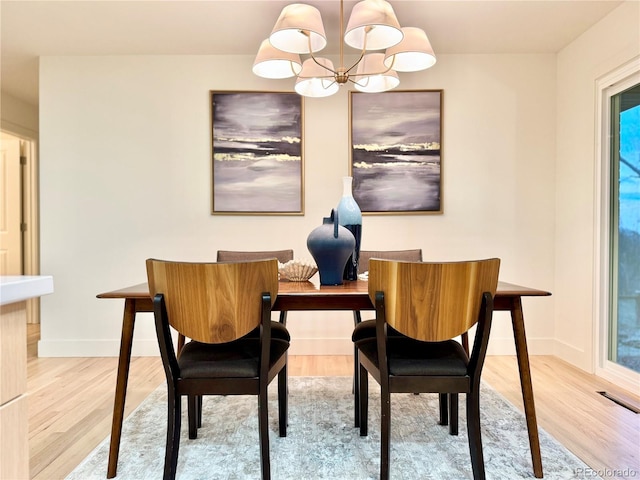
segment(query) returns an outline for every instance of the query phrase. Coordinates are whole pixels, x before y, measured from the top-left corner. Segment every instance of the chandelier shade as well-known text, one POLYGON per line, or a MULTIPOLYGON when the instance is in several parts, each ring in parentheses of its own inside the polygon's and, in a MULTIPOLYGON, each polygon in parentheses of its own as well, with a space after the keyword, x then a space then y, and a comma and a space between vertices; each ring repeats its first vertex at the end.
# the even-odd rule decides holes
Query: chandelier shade
POLYGON ((294 88, 297 93, 304 96, 320 98, 332 95, 338 91, 339 85, 332 76, 327 75, 327 72, 334 70, 333 62, 326 58, 319 57, 314 59, 308 59, 304 61, 300 75, 297 80, 294 88))
POLYGON ((278 18, 269 38, 269 40, 274 47, 280 50, 287 52, 300 54, 317 52, 323 49, 327 43, 324 27, 320 13, 318 9, 312 6, 304 4, 292 4, 285 7, 278 18))
POLYGON ((367 93, 377 93, 386 91, 394 88, 398 86, 400 82, 399 77, 396 71, 390 69, 386 69, 383 63, 384 57, 384 53, 372 53, 364 56, 358 67, 355 77, 354 86, 357 90, 367 93), (366 72, 383 72, 373 75, 366 72))
POLYGON ((402 40, 403 36, 402 30, 391 5, 387 1, 381 0, 363 0, 356 4, 353 8, 344 36, 344 40, 347 45, 357 49, 378 50, 387 48, 397 44, 402 40))
POLYGON ((275 79, 289 78, 298 75, 302 69, 301 57, 297 54, 291 53, 280 50, 272 46, 268 39, 263 41, 261 45, 253 65, 253 73, 264 78, 275 79))
POLYGON ((414 27, 401 27, 390 3, 385 0, 361 0, 353 6, 346 28, 344 28, 344 0, 340 0, 340 35, 339 64, 336 68, 331 60, 313 55, 326 47, 327 40, 320 11, 315 6, 299 3, 291 4, 283 8, 268 39, 262 42, 253 65, 253 72, 260 77, 275 79, 297 77, 294 88, 300 95, 312 97, 325 97, 336 93, 341 85, 351 82, 357 90, 371 93, 387 91, 398 86, 401 81, 396 71, 413 72, 432 67, 436 62, 435 54, 426 34, 422 29, 414 27), (346 66, 344 62, 344 45, 355 48, 355 63, 346 66), (302 59, 301 54, 311 58, 302 59))
POLYGON ((426 34, 423 30, 415 27, 404 27, 402 29, 404 36, 401 42, 387 49, 385 53, 384 65, 397 71, 404 72, 410 72, 417 71, 429 68, 436 63, 436 59, 435 54, 426 34))

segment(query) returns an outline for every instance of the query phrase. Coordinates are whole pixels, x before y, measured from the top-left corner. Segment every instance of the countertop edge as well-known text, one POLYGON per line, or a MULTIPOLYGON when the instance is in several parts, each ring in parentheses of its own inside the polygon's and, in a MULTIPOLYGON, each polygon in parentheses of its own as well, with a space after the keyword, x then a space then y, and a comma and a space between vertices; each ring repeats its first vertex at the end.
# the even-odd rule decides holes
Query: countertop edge
POLYGON ((36 276, 0 276, 0 305, 6 305, 50 294, 54 292, 53 277, 45 275, 40 275, 36 276))

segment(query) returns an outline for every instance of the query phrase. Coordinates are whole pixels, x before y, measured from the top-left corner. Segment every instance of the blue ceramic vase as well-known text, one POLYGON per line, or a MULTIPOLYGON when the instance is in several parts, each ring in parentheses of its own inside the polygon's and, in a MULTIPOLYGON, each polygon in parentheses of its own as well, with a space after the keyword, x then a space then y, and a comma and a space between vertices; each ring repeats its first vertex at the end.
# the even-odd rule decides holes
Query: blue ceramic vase
POLYGON ((343 274, 345 266, 355 247, 356 242, 354 237, 348 229, 339 225, 339 220, 337 211, 335 209, 331 211, 331 216, 323 219, 323 225, 316 228, 310 233, 307 239, 307 246, 317 265, 319 273, 321 285, 341 285, 343 280, 343 274))
POLYGON ((343 276, 344 280, 357 280, 362 228, 362 215, 359 207, 352 194, 352 177, 343 177, 343 194, 337 208, 339 223, 350 231, 354 237, 355 241, 355 246, 353 252, 349 257, 344 269, 343 276))

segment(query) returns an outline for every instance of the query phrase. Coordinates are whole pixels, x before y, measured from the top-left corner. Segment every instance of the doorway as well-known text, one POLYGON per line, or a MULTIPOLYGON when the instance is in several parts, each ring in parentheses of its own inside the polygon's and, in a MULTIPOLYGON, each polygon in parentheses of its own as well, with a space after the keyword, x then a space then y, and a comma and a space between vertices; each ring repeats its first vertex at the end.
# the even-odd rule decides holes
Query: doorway
MULTIPOLYGON (((39 264, 38 162, 36 141, 1 129, 0 137, 0 275, 36 275, 40 273, 39 264)), ((39 299, 27 300, 27 322, 36 324, 40 323, 39 299)))
POLYGON ((21 163, 22 155, 21 139, 1 132, 0 140, 0 275, 23 275, 23 264, 22 213, 23 175, 21 163))

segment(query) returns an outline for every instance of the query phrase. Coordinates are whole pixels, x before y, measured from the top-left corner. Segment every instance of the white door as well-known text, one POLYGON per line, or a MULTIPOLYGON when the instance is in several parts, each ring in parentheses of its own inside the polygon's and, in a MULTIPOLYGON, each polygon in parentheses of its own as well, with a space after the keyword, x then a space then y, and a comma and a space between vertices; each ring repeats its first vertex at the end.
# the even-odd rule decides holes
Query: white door
POLYGON ((18 138, 3 134, 0 138, 0 263, 0 275, 22 275, 22 267, 21 200, 22 196, 21 187, 20 142, 18 138))

